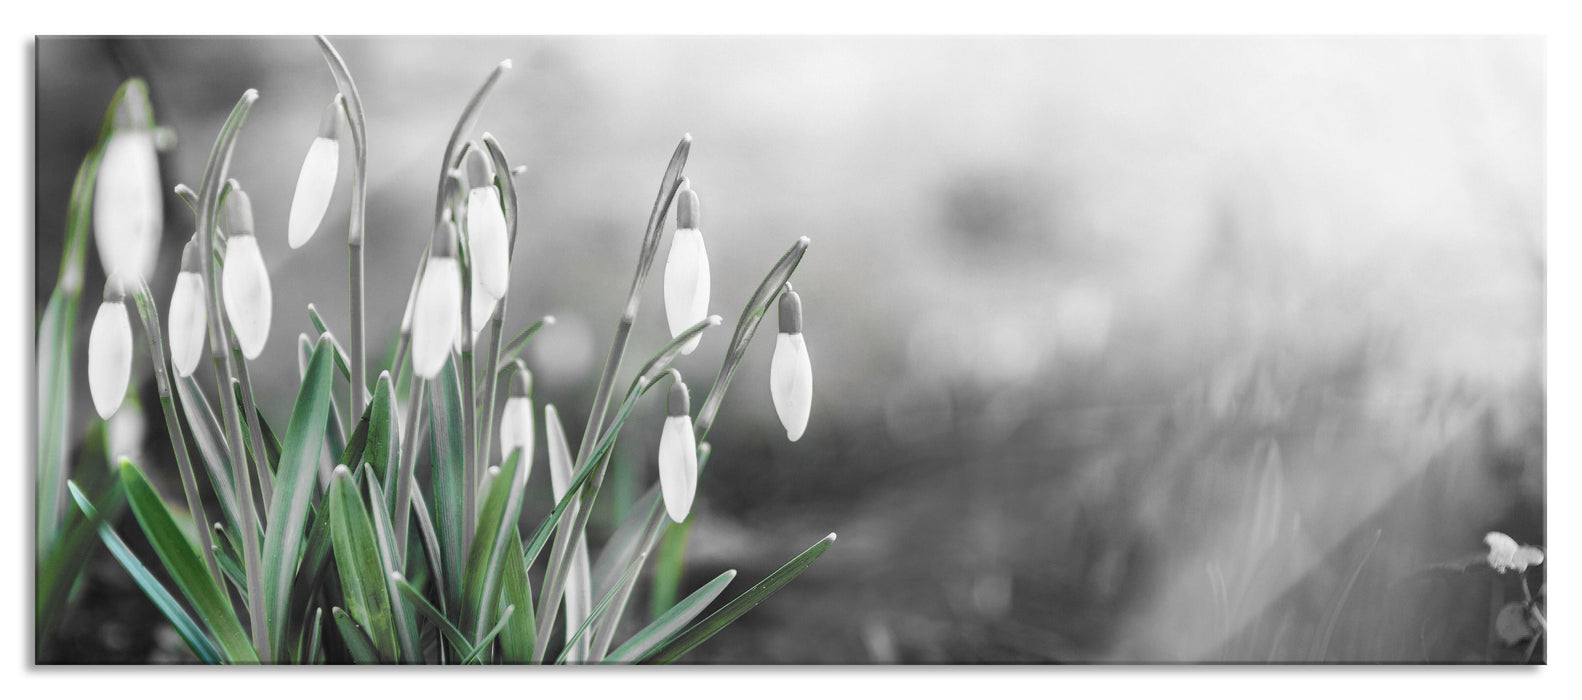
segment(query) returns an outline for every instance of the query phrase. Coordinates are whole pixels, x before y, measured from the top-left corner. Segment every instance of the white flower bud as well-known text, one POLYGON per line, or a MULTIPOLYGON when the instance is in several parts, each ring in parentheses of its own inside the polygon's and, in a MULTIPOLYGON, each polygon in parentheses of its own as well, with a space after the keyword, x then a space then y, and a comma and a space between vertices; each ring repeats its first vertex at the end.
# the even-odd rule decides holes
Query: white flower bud
POLYGON ((250 234, 240 235, 233 233, 229 239, 222 277, 222 295, 230 325, 246 358, 255 359, 260 355, 267 341, 272 319, 272 294, 267 269, 258 247, 256 237, 250 234))
POLYGON ((780 328, 770 370, 770 386, 772 399, 778 416, 786 430, 789 441, 797 441, 806 429, 811 407, 812 371, 809 357, 802 333, 801 301, 795 292, 788 290, 781 295, 779 307, 780 328))
POLYGON ((500 299, 491 294, 482 280, 477 268, 475 266, 471 278, 471 289, 472 293, 471 304, 471 324, 474 342, 492 317, 500 299))
POLYGON ((524 483, 532 464, 535 445, 535 429, 533 409, 529 393, 531 378, 519 371, 514 379, 512 393, 505 403, 500 423, 500 450, 502 464, 514 450, 521 449, 522 454, 518 462, 524 483))
POLYGON ((90 331, 88 354, 88 374, 90 393, 96 409, 101 418, 109 419, 122 404, 129 384, 133 350, 132 331, 123 295, 118 286, 116 276, 107 285, 104 301, 98 311, 90 331))
MULTIPOLYGON (((673 237, 665 271, 664 288, 666 315, 672 338, 706 318, 710 294, 710 273, 706 250, 697 223, 699 205, 696 193, 684 184, 677 197, 677 229, 673 237)), ((682 347, 682 354, 690 354, 699 344, 702 336, 695 336, 682 347)))
POLYGON ((660 483, 667 513, 672 520, 678 523, 685 521, 692 507, 698 477, 697 448, 693 424, 689 412, 689 397, 686 385, 678 380, 671 386, 667 399, 667 417, 664 423, 660 441, 658 457, 660 483))
POLYGON ((190 241, 183 252, 182 268, 177 277, 169 308, 167 338, 175 370, 180 377, 191 376, 201 359, 206 333, 207 314, 203 276, 199 268, 197 247, 190 241))
POLYGON ((466 228, 474 278, 481 280, 482 287, 495 299, 504 298, 509 282, 509 245, 504 215, 499 192, 493 183, 493 173, 487 157, 479 147, 470 148, 467 158, 467 172, 470 185, 466 206, 466 228))
POLYGON ((321 118, 319 133, 310 146, 299 175, 288 220, 288 243, 292 249, 299 248, 310 240, 321 223, 333 194, 338 170, 339 142, 337 137, 341 111, 339 98, 329 105, 321 118))
MULTIPOLYGON (((411 352, 414 371, 423 378, 430 379, 438 374, 447 360, 451 346, 460 329, 459 314, 461 307, 461 284, 459 264, 455 258, 447 254, 451 248, 437 245, 435 255, 430 259, 419 288, 413 315, 411 352)), ((455 235, 447 221, 439 235, 443 237, 455 235)))
POLYGON ((163 227, 161 185, 153 133, 146 129, 122 129, 115 132, 106 143, 95 185, 93 218, 96 244, 103 269, 108 273, 121 272, 146 278, 151 277, 156 261, 163 227))

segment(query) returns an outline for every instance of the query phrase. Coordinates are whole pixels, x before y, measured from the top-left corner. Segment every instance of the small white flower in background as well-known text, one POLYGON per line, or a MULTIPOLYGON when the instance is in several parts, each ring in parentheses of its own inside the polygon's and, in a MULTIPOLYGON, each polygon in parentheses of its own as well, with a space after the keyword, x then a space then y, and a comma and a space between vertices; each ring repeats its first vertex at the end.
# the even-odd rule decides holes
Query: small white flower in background
MULTIPOLYGON (((676 227, 665 270, 664 293, 667 320, 673 339, 707 316, 710 293, 710 271, 704 242, 699 227, 700 206, 697 195, 684 180, 677 195, 676 212, 676 227)), ((702 336, 695 336, 682 347, 682 354, 690 354, 699 344, 702 336)))
POLYGON ((413 311, 411 352, 414 371, 425 379, 431 379, 439 373, 448 357, 451 346, 460 328, 459 313, 461 306, 461 284, 459 264, 455 256, 456 251, 455 228, 446 216, 442 222, 431 257, 420 283, 413 311))
POLYGON ((514 450, 521 449, 523 454, 519 459, 520 480, 525 483, 533 462, 535 443, 535 427, 531 396, 532 376, 524 369, 519 369, 513 380, 511 394, 504 404, 500 427, 500 447, 502 464, 514 450))
POLYGON ((117 459, 124 457, 140 463, 143 454, 143 443, 146 430, 145 417, 138 401, 134 400, 124 402, 123 406, 107 421, 107 430, 108 454, 117 459))
MULTIPOLYGON (((499 191, 494 184, 493 169, 481 146, 474 144, 466 157, 467 182, 471 185, 467 195, 465 222, 473 276, 492 299, 502 299, 507 293, 509 281, 509 243, 499 191)), ((474 317, 478 317, 476 300, 474 317)))
POLYGON ((1543 563, 1545 559, 1543 549, 1529 545, 1520 545, 1512 538, 1500 532, 1489 532, 1484 539, 1490 550, 1487 560, 1490 567, 1501 573, 1511 570, 1522 573, 1530 566, 1535 566, 1543 563))
POLYGON ((153 274, 163 228, 161 188, 155 134, 146 122, 147 96, 136 82, 126 91, 115 118, 115 129, 105 146, 95 184, 93 220, 96 246, 99 252, 101 265, 107 274, 116 272, 148 278, 153 274))
POLYGON ((88 351, 88 374, 90 393, 97 412, 104 419, 110 418, 122 404, 129 384, 133 350, 132 332, 120 276, 113 273, 105 288, 104 298, 91 328, 88 351))
POLYGON ((802 333, 802 314, 799 296, 787 286, 779 301, 779 331, 770 370, 771 395, 778 416, 786 430, 789 441, 797 441, 805 431, 811 407, 812 371, 809 357, 802 333))
POLYGON ((696 439, 690 413, 689 393, 685 383, 678 379, 670 388, 667 398, 667 416, 664 423, 659 446, 658 459, 660 482, 667 513, 672 520, 678 523, 685 521, 691 509, 696 489, 698 472, 696 439))
POLYGON ((299 248, 311 239, 321 223, 333 194, 338 169, 339 133, 342 116, 341 101, 338 95, 326 108, 321 119, 318 134, 310 146, 297 181, 288 221, 288 243, 292 249, 299 248))
POLYGON ((249 197, 238 187, 227 194, 225 210, 228 240, 222 278, 222 295, 228 320, 246 359, 257 359, 267 342, 272 318, 272 293, 267 269, 257 243, 249 197))
POLYGON ((181 269, 176 280, 168 312, 168 330, 167 335, 173 364, 179 377, 187 377, 193 373, 201 359, 206 333, 207 315, 205 297, 205 288, 196 241, 189 241, 183 251, 181 269))

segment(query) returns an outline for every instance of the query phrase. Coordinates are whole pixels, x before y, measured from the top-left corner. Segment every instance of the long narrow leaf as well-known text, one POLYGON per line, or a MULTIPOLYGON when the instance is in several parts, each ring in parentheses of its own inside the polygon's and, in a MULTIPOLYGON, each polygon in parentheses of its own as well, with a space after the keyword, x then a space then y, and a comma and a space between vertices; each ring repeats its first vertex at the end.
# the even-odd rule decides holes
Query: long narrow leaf
POLYGON ((329 400, 332 372, 331 349, 327 343, 320 342, 315 349, 297 397, 283 445, 274 499, 269 508, 268 527, 263 550, 264 596, 271 637, 277 647, 282 648, 288 612, 287 604, 303 545, 304 520, 311 502, 317 462, 322 448, 330 409, 329 400))
POLYGON ((88 518, 97 522, 100 537, 112 554, 132 576, 135 582, 172 624, 181 638, 186 642, 200 660, 207 664, 222 664, 223 660, 219 651, 212 642, 155 577, 137 558, 107 523, 100 519, 96 510, 76 485, 68 480, 68 487, 73 498, 88 518))
POLYGON ((647 659, 645 663, 666 664, 674 662, 739 618, 799 575, 819 557, 837 539, 834 532, 817 543, 725 606, 690 628, 647 659))
MULTIPOLYGON (((441 544, 448 609, 459 609, 464 558, 469 553, 463 549, 464 526, 462 509, 463 469, 462 406, 456 372, 456 363, 453 358, 447 362, 439 375, 430 384, 431 417, 430 448, 433 462, 432 475, 436 511, 434 515, 441 544)), ((415 447, 418 440, 414 437, 411 441, 415 447)))
POLYGON ((501 605, 515 606, 516 612, 501 636, 502 657, 506 664, 526 664, 531 662, 535 638, 535 620, 529 574, 522 556, 522 550, 519 532, 513 527, 510 531, 500 578, 501 605))
POLYGON ((364 470, 363 475, 368 485, 370 510, 380 557, 387 569, 380 578, 386 587, 392 613, 392 617, 401 651, 400 658, 407 663, 421 663, 418 642, 418 634, 415 616, 410 609, 402 600, 388 576, 388 571, 396 568, 400 558, 397 552, 398 545, 394 540, 393 529, 385 496, 373 471, 364 470))
POLYGON ((127 459, 120 462, 121 480, 134 514, 168 573, 213 633, 231 662, 257 664, 259 658, 219 581, 213 579, 198 552, 170 515, 163 501, 138 468, 127 459))
POLYGON ((398 653, 387 583, 387 568, 381 558, 372 525, 349 469, 339 465, 332 479, 328 506, 334 554, 348 613, 363 628, 382 659, 398 660, 398 653))
POLYGON ((344 610, 338 607, 333 607, 332 613, 338 629, 348 652, 356 664, 376 665, 384 662, 365 630, 344 610))
POLYGON ((604 659, 603 663, 639 663, 710 605, 738 573, 734 570, 728 570, 706 584, 657 618, 646 627, 634 635, 604 659))
POLYGON ((402 577, 397 573, 392 573, 391 577, 401 595, 413 605, 415 611, 427 618, 451 644, 459 655, 464 656, 472 654, 473 646, 446 616, 437 609, 428 601, 402 577))
POLYGON ((464 581, 462 630, 473 637, 475 645, 484 631, 483 627, 498 596, 498 580, 504 560, 503 550, 509 538, 509 531, 515 530, 522 497, 523 483, 517 477, 521 450, 512 453, 488 487, 479 515, 479 525, 468 559, 464 581))

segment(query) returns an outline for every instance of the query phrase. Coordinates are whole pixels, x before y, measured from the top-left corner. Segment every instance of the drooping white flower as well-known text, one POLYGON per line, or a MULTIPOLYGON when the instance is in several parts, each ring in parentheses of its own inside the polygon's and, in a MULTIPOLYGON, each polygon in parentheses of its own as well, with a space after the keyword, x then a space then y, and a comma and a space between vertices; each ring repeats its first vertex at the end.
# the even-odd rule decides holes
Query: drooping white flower
POLYGON ((802 316, 799 296, 787 287, 779 301, 779 331, 770 370, 770 386, 772 399, 778 416, 786 430, 789 441, 797 441, 806 429, 811 407, 812 373, 809 356, 802 334, 802 316))
POLYGON ((531 397, 531 375, 521 368, 513 378, 511 394, 505 403, 500 423, 500 451, 502 464, 514 450, 520 449, 523 453, 519 459, 520 480, 525 483, 533 462, 535 443, 535 425, 531 397))
POLYGON ((678 379, 670 388, 667 398, 667 416, 664 423, 659 446, 658 460, 661 489, 667 513, 672 520, 678 523, 685 521, 692 507, 698 477, 697 446, 690 410, 689 394, 686 385, 678 379))
POLYGON ((332 197, 338 169, 339 143, 339 127, 342 116, 339 96, 324 110, 318 132, 307 153, 295 189, 288 221, 288 243, 292 249, 299 248, 310 240, 321 223, 332 197))
POLYGON ((459 315, 461 308, 461 281, 459 264, 455 257, 455 229, 448 219, 442 222, 434 250, 419 287, 413 313, 411 351, 414 371, 423 378, 430 379, 439 373, 448 358, 450 348, 460 328, 459 315))
POLYGON ((173 364, 178 376, 187 377, 193 373, 201 359, 206 333, 207 316, 204 279, 196 243, 189 241, 183 251, 181 269, 176 280, 168 312, 168 330, 167 335, 173 364))
POLYGON ((472 269, 471 282, 471 325, 474 342, 492 317, 500 299, 491 294, 481 280, 481 276, 476 266, 472 269))
POLYGON ((1485 543, 1491 548, 1487 558, 1490 567, 1501 573, 1511 570, 1523 572, 1530 566, 1535 566, 1543 563, 1545 559, 1543 549, 1529 545, 1520 545, 1512 538, 1500 532, 1489 532, 1485 537, 1485 543))
POLYGON ((226 210, 228 241, 221 281, 221 290, 228 321, 246 359, 257 359, 267 342, 272 319, 272 294, 268 272, 254 234, 252 212, 248 196, 241 189, 233 189, 227 197, 226 210))
POLYGON ((101 418, 109 419, 122 404, 129 383, 133 350, 132 332, 119 275, 112 274, 106 285, 103 300, 90 331, 88 354, 88 374, 90 393, 97 412, 101 418))
POLYGON ((103 269, 108 273, 121 272, 146 278, 151 276, 157 257, 163 225, 161 188, 154 133, 146 128, 117 128, 105 145, 95 186, 93 218, 96 244, 103 269))
MULTIPOLYGON (((664 292, 667 321, 673 338, 704 319, 707 315, 710 293, 710 271, 704 242, 699 227, 699 203, 696 193, 684 183, 677 197, 676 229, 665 268, 664 292)), ((681 354, 690 354, 699 344, 702 336, 695 336, 682 347, 681 354)))
POLYGON ((494 183, 494 174, 488 158, 481 147, 475 145, 468 152, 466 161, 467 179, 470 186, 467 196, 465 221, 468 239, 468 247, 474 277, 493 299, 503 298, 507 293, 509 281, 509 241, 499 192, 494 183))

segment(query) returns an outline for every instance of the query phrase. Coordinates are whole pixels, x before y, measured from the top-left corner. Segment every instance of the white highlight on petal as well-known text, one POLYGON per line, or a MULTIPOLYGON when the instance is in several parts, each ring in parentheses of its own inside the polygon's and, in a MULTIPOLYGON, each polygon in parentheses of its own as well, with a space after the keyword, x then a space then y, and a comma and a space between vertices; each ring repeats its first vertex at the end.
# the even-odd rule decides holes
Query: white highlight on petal
POLYGON ((339 149, 338 141, 317 136, 310 147, 300 172, 292 202, 288 223, 288 241, 291 248, 299 248, 312 238, 323 219, 333 194, 337 174, 339 149))
POLYGON ((492 317, 495 309, 498 304, 499 297, 489 292, 479 274, 477 268, 474 268, 472 278, 472 294, 471 323, 474 341, 492 317))
POLYGON ((143 455, 143 444, 146 431, 146 421, 144 415, 137 402, 132 402, 125 405, 108 419, 106 428, 110 455, 116 458, 126 457, 139 462, 143 455))
POLYGON ((254 235, 234 235, 229 239, 222 277, 222 296, 231 327, 246 359, 255 359, 260 355, 267 341, 272 319, 272 294, 267 268, 263 260, 254 235))
MULTIPOLYGON (((673 338, 704 319, 707 315, 710 293, 710 273, 706 250, 700 231, 696 229, 679 229, 675 231, 665 269, 664 292, 667 321, 673 338)), ((690 354, 699 344, 701 335, 691 339, 681 350, 682 354, 690 354)))
POLYGON ((492 185, 485 187, 473 187, 468 194, 466 225, 474 278, 480 278, 483 287, 494 299, 503 298, 508 290, 509 278, 509 246, 505 220, 498 191, 492 185))
POLYGON ((104 301, 100 306, 90 331, 88 354, 88 374, 90 393, 97 412, 101 418, 108 419, 118 410, 125 396, 130 377, 132 358, 132 333, 125 303, 104 301))
POLYGON ((689 416, 679 415, 666 417, 661 436, 658 456, 660 483, 667 513, 672 520, 679 523, 685 520, 691 509, 695 493, 698 473, 696 441, 692 422, 689 416))
POLYGON ((435 257, 430 260, 419 289, 413 318, 411 351, 414 371, 425 379, 433 378, 442 369, 449 354, 450 347, 458 332, 461 303, 461 282, 458 261, 449 257, 435 257))
POLYGON ((797 441, 805 431, 811 407, 812 371, 809 357, 802 334, 779 333, 770 369, 771 395, 778 416, 786 430, 789 441, 797 441))
POLYGON ((532 465, 535 446, 535 427, 531 398, 514 396, 506 400, 502 414, 500 428, 500 447, 502 464, 514 450, 520 448, 523 453, 518 462, 518 468, 521 472, 520 481, 525 482, 532 465))
POLYGON ((95 233, 95 244, 99 252, 101 265, 107 273, 121 272, 138 275, 146 279, 151 276, 157 257, 163 225, 161 189, 157 157, 152 132, 145 130, 121 130, 112 135, 105 147, 95 185, 93 218, 95 233))
POLYGON ((193 373, 201 359, 206 333, 206 307, 202 274, 195 272, 180 272, 177 277, 169 308, 167 338, 170 346, 171 358, 178 376, 187 377, 193 373))

